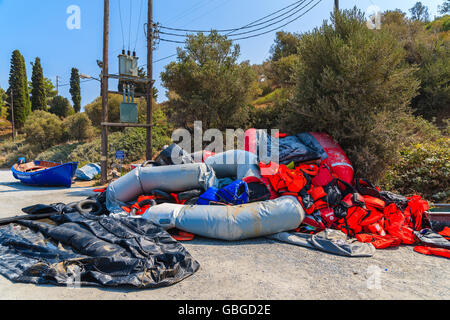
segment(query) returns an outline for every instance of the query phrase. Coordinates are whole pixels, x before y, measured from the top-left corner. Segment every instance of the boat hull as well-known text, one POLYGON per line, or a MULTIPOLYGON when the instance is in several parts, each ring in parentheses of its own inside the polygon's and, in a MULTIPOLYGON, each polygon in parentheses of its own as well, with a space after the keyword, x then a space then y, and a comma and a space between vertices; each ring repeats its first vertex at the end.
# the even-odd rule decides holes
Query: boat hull
MULTIPOLYGON (((11 169, 14 177, 22 182, 23 184, 37 186, 60 186, 70 188, 72 184, 72 180, 75 174, 78 164, 77 162, 71 162, 42 170, 34 172, 24 172, 16 170, 13 165, 11 169)), ((34 161, 35 165, 40 165, 41 161, 34 161)))

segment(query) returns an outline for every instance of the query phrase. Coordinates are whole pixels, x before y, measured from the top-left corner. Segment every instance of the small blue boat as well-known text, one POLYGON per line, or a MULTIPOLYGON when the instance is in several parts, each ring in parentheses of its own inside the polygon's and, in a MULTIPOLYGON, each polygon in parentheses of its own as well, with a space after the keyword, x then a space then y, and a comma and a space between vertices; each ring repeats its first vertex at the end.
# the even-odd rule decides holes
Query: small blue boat
POLYGON ((16 163, 11 169, 13 176, 24 184, 38 186, 61 186, 70 188, 72 184, 72 180, 76 172, 78 166, 78 162, 72 162, 63 164, 45 161, 35 161, 27 163, 16 163))

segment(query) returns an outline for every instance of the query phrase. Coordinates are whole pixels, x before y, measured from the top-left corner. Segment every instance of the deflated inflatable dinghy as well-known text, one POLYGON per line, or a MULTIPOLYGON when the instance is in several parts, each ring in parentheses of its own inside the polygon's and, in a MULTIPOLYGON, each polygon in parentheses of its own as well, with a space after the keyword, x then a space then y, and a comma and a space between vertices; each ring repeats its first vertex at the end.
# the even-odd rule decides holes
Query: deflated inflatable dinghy
POLYGON ((109 211, 114 213, 122 211, 121 207, 127 202, 135 200, 139 195, 147 194, 156 189, 171 193, 172 192, 176 193, 188 190, 199 189, 207 190, 211 187, 216 186, 217 182, 214 172, 210 167, 204 164, 184 164, 182 165, 161 166, 153 167, 138 167, 124 176, 113 182, 107 187, 107 207, 109 211))
POLYGON ((227 206, 197 205, 189 206, 166 203, 149 208, 142 217, 154 223, 167 229, 170 229, 175 227, 181 230, 205 237, 224 240, 240 240, 268 235, 295 229, 300 225, 305 216, 305 212, 295 197, 289 196, 285 196, 277 199, 251 203, 237 206, 227 206))
POLYGON ((252 153, 242 150, 231 150, 226 152, 217 154, 209 157, 205 161, 206 164, 211 166, 215 172, 215 173, 218 178, 231 177, 236 177, 239 181, 246 177, 252 176, 260 178, 261 177, 260 172, 258 165, 258 160, 256 155, 252 153))

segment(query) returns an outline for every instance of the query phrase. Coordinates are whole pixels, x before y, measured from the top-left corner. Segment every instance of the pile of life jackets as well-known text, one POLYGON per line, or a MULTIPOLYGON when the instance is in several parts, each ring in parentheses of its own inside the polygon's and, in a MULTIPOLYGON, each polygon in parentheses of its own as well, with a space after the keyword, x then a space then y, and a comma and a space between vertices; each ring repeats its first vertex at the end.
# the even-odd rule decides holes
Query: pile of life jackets
MULTIPOLYGON (((294 195, 302 205, 307 215, 302 224, 296 231, 313 234, 326 229, 338 229, 361 242, 370 243, 377 249, 399 246, 401 244, 417 244, 422 242, 417 233, 424 230, 431 227, 431 223, 426 212, 429 208, 428 202, 416 195, 407 198, 390 192, 380 190, 368 181, 363 179, 356 179, 352 185, 341 180, 332 174, 331 170, 323 162, 319 165, 315 164, 303 164, 291 169, 284 165, 273 163, 266 164, 260 163, 261 172, 264 173, 263 178, 270 183, 270 187, 280 196, 287 195, 294 195)), ((418 252, 450 257, 450 248, 436 248, 432 246, 421 246, 414 249, 418 252)), ((437 237, 445 237, 447 230, 442 234, 435 233, 437 237)))

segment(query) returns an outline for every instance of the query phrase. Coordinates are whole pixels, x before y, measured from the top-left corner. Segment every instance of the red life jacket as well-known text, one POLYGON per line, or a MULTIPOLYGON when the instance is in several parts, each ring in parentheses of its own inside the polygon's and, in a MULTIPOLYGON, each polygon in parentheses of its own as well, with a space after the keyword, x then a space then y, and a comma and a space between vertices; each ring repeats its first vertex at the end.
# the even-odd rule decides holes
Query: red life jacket
POLYGON ((317 173, 312 180, 312 184, 315 186, 323 186, 321 187, 328 185, 334 178, 329 167, 324 163, 321 163, 317 173))
POLYGON ((155 196, 151 195, 153 196, 140 196, 137 200, 133 205, 129 207, 123 206, 122 209, 126 212, 131 214, 132 215, 143 215, 146 211, 147 209, 156 204, 155 200, 155 196))
POLYGON ((382 249, 390 247, 396 247, 400 245, 401 244, 401 240, 397 238, 391 236, 385 235, 387 236, 381 236, 376 234, 372 234, 362 233, 356 235, 356 239, 361 242, 367 243, 371 243, 374 247, 378 249, 382 249))
POLYGON ((414 230, 419 231, 423 229, 422 224, 424 213, 425 211, 429 210, 429 205, 427 201, 423 200, 420 196, 416 195, 408 198, 408 206, 405 211, 405 214, 408 218, 408 223, 414 230))
POLYGON ((386 207, 385 208, 384 213, 385 217, 384 224, 384 228, 389 235, 399 238, 403 244, 414 244, 416 241, 413 232, 413 230, 408 224, 407 218, 403 212, 398 208, 396 204, 393 203, 386 207))
POLYGON ((447 258, 450 258, 450 250, 448 249, 431 247, 427 246, 415 246, 414 249, 416 252, 428 255, 432 255, 439 256, 447 258))
POLYGON ((336 225, 338 220, 335 216, 334 211, 332 208, 324 208, 320 210, 319 211, 321 218, 322 221, 326 228, 334 228, 336 225))
POLYGON ((292 194, 297 194, 307 185, 307 181, 301 170, 292 170, 288 168, 284 165, 279 165, 271 163, 267 165, 260 163, 260 168, 275 168, 275 170, 272 170, 271 174, 265 174, 262 176, 269 179, 271 185, 276 192, 282 195, 287 193, 292 194))
POLYGON ((368 212, 361 207, 353 206, 347 209, 347 214, 345 217, 338 220, 338 228, 349 236, 353 237, 357 234, 363 232, 362 226, 360 222, 362 218, 366 216, 368 212))
POLYGON ((442 231, 438 232, 439 234, 445 238, 450 241, 450 227, 445 227, 442 231))
POLYGON ((195 237, 195 235, 190 233, 186 232, 176 229, 172 229, 168 231, 169 233, 172 237, 173 238, 178 241, 192 241, 195 237))

